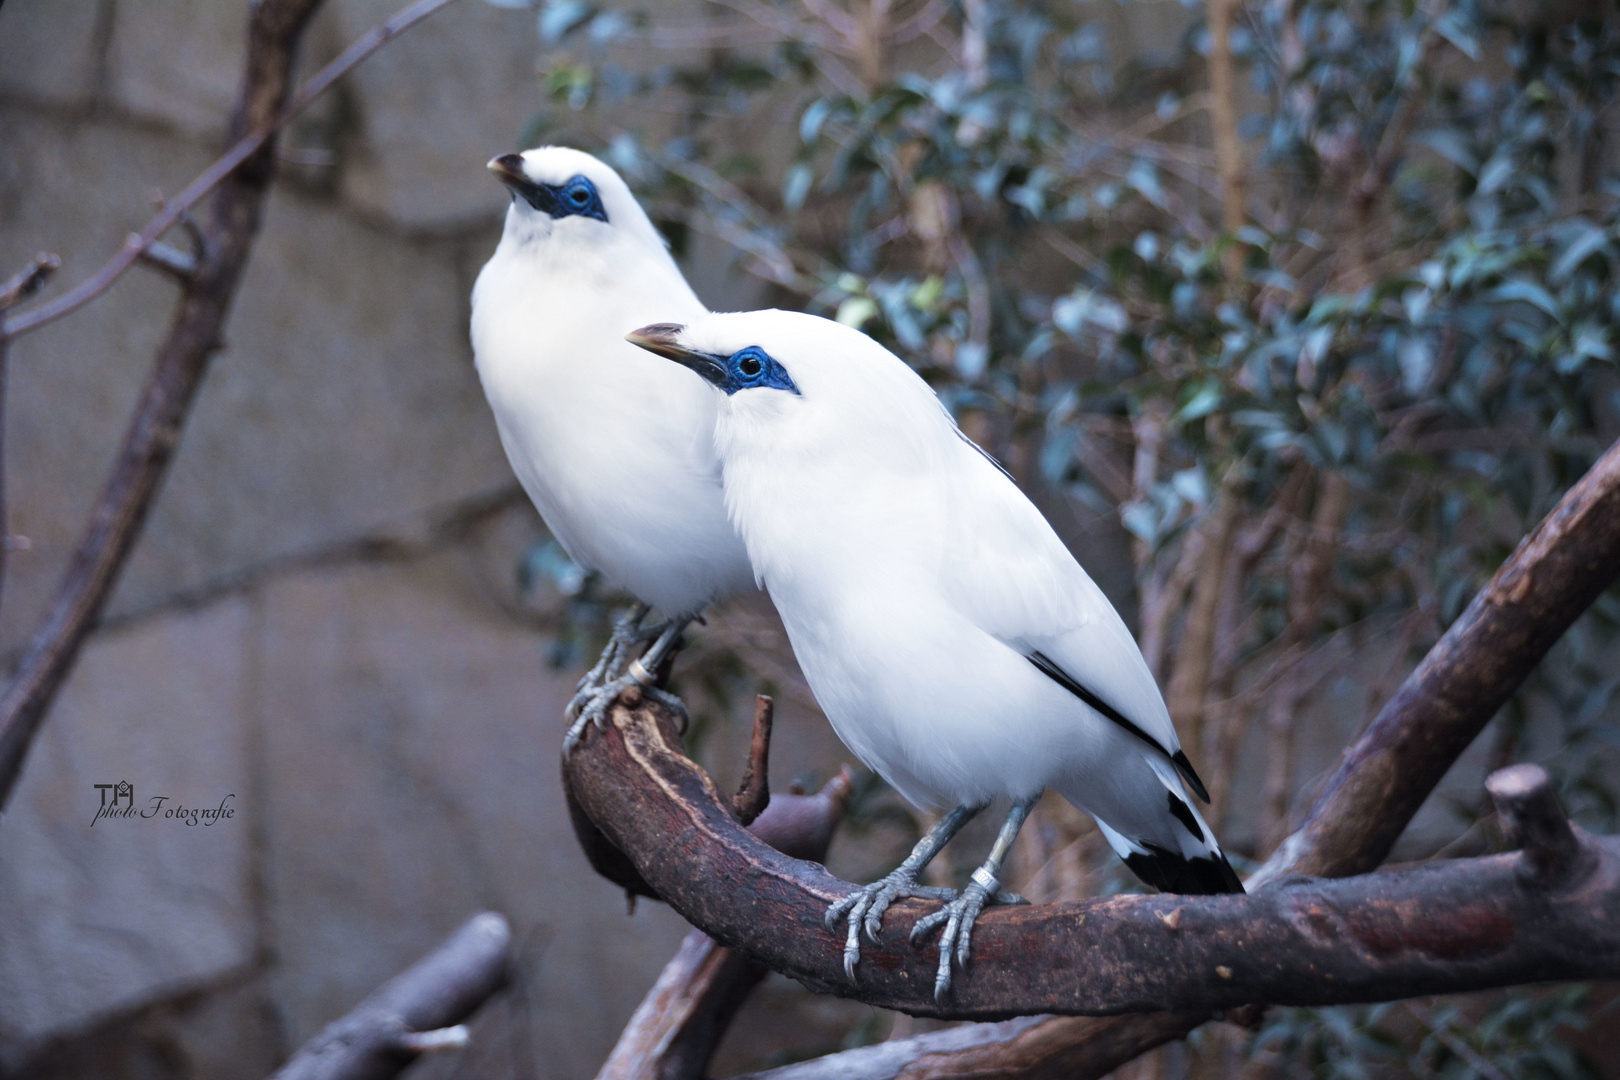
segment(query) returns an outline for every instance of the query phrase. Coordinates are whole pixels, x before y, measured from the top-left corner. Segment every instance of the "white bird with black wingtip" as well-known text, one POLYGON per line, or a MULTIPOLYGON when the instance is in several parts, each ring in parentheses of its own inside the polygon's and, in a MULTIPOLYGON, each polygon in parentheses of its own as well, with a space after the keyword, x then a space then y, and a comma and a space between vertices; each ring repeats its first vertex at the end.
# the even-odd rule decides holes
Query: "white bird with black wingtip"
POLYGON ((718 391, 715 444, 722 463, 726 504, 759 578, 779 610, 802 670, 842 741, 910 801, 947 811, 896 871, 831 905, 828 928, 847 917, 844 965, 854 979, 862 927, 874 942, 885 910, 898 897, 939 895, 916 882, 922 869, 969 818, 1000 797, 1013 805, 988 857, 963 891, 915 925, 912 940, 943 924, 934 992, 942 999, 969 954, 972 926, 982 907, 998 898, 1000 866, 1036 799, 1049 787, 1095 818, 1112 848, 1143 881, 1169 892, 1240 893, 1243 887, 1182 785, 1208 798, 1180 745, 1156 683, 1121 618, 1041 515, 1004 472, 962 434, 928 385, 898 358, 857 330, 803 313, 763 311, 700 316, 689 324, 649 325, 629 335, 633 343, 691 369, 718 391))
POLYGON ((577 717, 564 744, 571 749, 589 720, 599 720, 618 691, 636 682, 677 709, 681 704, 648 684, 685 625, 711 601, 754 584, 745 549, 726 516, 712 434, 718 404, 712 391, 680 370, 626 343, 625 333, 656 318, 696 319, 706 310, 684 279, 661 237, 618 173, 591 155, 565 147, 545 147, 494 158, 488 168, 512 193, 502 239, 477 280, 472 296, 471 335, 477 368, 511 466, 555 537, 574 560, 642 601, 617 627, 605 653, 583 681, 569 711, 577 717), (668 621, 642 628, 648 604, 668 621), (650 638, 654 642, 639 660, 630 660, 631 647, 650 638))

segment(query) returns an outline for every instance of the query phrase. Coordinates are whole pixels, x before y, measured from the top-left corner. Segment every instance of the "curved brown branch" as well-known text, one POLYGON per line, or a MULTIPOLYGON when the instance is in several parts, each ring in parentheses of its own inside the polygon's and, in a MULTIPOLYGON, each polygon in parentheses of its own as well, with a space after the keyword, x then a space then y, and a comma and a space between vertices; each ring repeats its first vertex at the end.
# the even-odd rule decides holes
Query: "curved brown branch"
MULTIPOLYGON (((273 121, 281 114, 288 95, 296 43, 321 0, 267 0, 255 6, 250 20, 247 70, 231 123, 231 141, 243 147, 250 132, 267 132, 221 181, 208 232, 207 252, 184 285, 173 322, 142 393, 112 473, 92 511, 91 520, 74 553, 52 607, 0 700, 0 809, 8 802, 28 749, 56 693, 100 613, 142 525, 179 438, 181 428, 214 351, 259 225, 274 165, 273 121)), ((23 316, 15 326, 19 332, 31 316, 23 316)), ((36 325, 42 310, 31 313, 36 325)))
POLYGON ((1377 866, 1445 773, 1574 621, 1620 574, 1620 445, 1615 444, 1520 545, 1392 697, 1359 740, 1348 749, 1305 822, 1250 881, 1259 886, 1290 873, 1341 876, 1365 872, 1377 866))
POLYGON ((841 940, 821 923, 828 903, 853 889, 815 864, 784 857, 741 829, 707 774, 678 751, 672 718, 646 703, 636 709, 615 706, 606 731, 593 731, 571 757, 569 769, 582 807, 663 898, 706 933, 815 989, 918 1015, 987 1019, 1035 1013, 1106 1014, 1168 1009, 1205 1013, 1251 1003, 1322 1004, 1387 999, 1544 980, 1620 976, 1620 841, 1581 841, 1591 866, 1545 887, 1525 882, 1518 855, 1465 860, 1346 880, 1293 879, 1247 897, 1124 896, 1073 904, 993 909, 983 916, 974 937, 974 960, 944 1007, 931 996, 935 956, 903 943, 912 923, 935 905, 912 900, 889 909, 882 944, 864 949, 858 986, 842 974, 841 940))
POLYGON ((487 911, 470 919, 438 948, 373 993, 347 1015, 329 1025, 274 1074, 271 1080, 374 1080, 394 1076, 427 1052, 466 1045, 466 1030, 457 1026, 506 984, 509 972, 510 927, 502 916, 487 911))

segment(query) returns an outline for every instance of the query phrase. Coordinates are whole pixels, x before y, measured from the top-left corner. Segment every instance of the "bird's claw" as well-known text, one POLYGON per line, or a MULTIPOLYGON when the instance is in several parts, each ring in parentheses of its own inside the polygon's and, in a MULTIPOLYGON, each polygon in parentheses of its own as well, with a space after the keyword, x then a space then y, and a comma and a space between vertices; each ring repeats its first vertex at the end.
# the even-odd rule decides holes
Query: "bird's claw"
POLYGON ((908 938, 914 946, 933 929, 944 924, 939 947, 939 964, 936 974, 934 993, 936 1002, 943 1003, 952 985, 953 965, 965 970, 970 956, 972 933, 976 920, 983 908, 991 904, 1028 904, 1027 900, 1017 894, 999 891, 999 881, 981 868, 962 892, 948 899, 940 909, 917 921, 908 938))
POLYGON ((600 730, 605 729, 608 710, 621 693, 633 687, 639 687, 644 696, 654 699, 674 713, 679 723, 679 731, 683 735, 689 726, 689 715, 683 703, 678 697, 647 682, 634 671, 621 676, 591 691, 584 696, 586 703, 566 733, 563 746, 564 755, 571 754, 583 736, 587 726, 593 723, 600 730))
POLYGON ((869 941, 877 944, 883 915, 895 900, 914 896, 935 894, 941 891, 930 887, 920 887, 915 884, 915 874, 898 869, 878 881, 867 885, 835 902, 828 908, 824 921, 828 931, 835 932, 840 919, 847 918, 847 930, 843 954, 845 973, 852 983, 856 981, 855 970, 860 958, 860 934, 863 928, 869 941))

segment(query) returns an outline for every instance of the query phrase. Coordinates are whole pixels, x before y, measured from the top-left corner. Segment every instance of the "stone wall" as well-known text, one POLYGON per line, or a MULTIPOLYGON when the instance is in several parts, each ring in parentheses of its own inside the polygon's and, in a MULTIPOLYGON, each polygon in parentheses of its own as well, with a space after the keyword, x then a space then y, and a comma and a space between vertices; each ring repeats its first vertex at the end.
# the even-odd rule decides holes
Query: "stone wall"
MULTIPOLYGON (((483 171, 541 108, 534 15, 466 0, 389 46, 300 124, 234 311, 164 489, 113 602, 35 746, 0 833, 0 1066, 32 1075, 256 1077, 478 909, 496 908, 512 919, 522 959, 520 985, 481 1019, 477 1048, 452 1066, 490 1076, 589 1077, 686 928, 667 908, 647 903, 627 917, 622 896, 590 872, 572 839, 555 775, 562 705, 578 673, 549 669, 545 638, 513 611, 515 566, 543 529, 513 487, 470 361, 467 292, 496 239, 506 195, 483 171), (165 817, 91 821, 110 783, 129 780, 138 806, 232 809, 213 825, 165 817)), ((17 266, 37 249, 59 252, 69 284, 90 272, 151 213, 151 191, 175 192, 216 155, 244 53, 245 0, 12 0, 0 17, 0 265, 17 266)), ((8 561, 0 651, 12 660, 46 606, 108 466, 171 310, 174 287, 139 268, 83 313, 20 341, 12 354, 5 449, 12 533, 28 543, 8 561)), ((302 68, 310 71, 399 6, 394 0, 334 0, 311 31, 302 68)), ((796 769, 830 770, 845 755, 804 715, 796 769)), ((699 273, 716 307, 746 304, 730 273, 699 273)), ((835 1043, 847 1010, 812 1028, 835 1043)))

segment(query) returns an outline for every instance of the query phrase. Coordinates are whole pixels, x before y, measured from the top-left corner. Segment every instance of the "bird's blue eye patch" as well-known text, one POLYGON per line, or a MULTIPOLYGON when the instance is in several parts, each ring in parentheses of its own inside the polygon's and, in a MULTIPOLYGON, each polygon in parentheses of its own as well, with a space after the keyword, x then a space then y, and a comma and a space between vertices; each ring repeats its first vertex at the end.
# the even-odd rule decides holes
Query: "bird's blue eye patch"
POLYGON ((526 182, 512 185, 514 197, 520 196, 535 209, 557 219, 573 216, 590 217, 605 223, 609 220, 599 194, 593 183, 583 175, 576 175, 560 185, 526 182))
POLYGON ((749 346, 733 354, 725 363, 725 380, 719 384, 729 395, 743 389, 768 388, 784 390, 800 396, 800 391, 786 371, 778 362, 758 346, 749 346))

